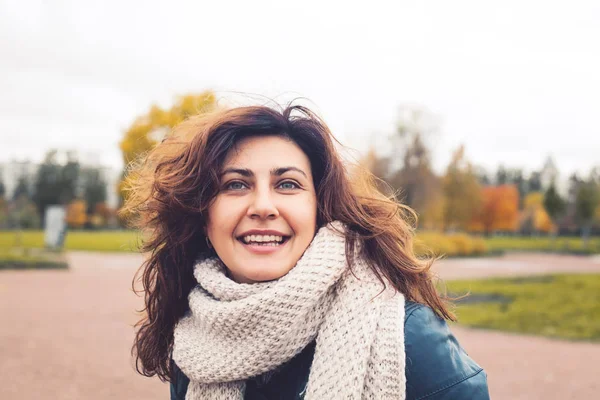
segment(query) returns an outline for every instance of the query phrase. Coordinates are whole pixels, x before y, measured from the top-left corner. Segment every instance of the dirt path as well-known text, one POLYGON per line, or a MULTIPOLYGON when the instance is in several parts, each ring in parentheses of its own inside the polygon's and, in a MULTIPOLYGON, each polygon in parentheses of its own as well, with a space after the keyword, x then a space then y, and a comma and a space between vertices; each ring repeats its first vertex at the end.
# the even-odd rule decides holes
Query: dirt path
MULTIPOLYGON (((139 255, 125 254, 72 253, 68 255, 72 268, 68 271, 46 271, 0 272, 0 373, 2 380, 0 399, 40 400, 51 399, 147 399, 168 399, 168 386, 153 378, 144 378, 134 372, 129 354, 136 317, 134 311, 142 302, 131 292, 130 283, 133 273, 142 260, 139 255)), ((592 399, 600 390, 597 377, 600 358, 600 345, 570 342, 453 327, 456 336, 476 361, 487 370, 493 399, 592 399)), ((561 271, 600 272, 600 261, 575 257, 560 258, 542 255, 510 255, 503 258, 448 260, 436 267, 444 278, 469 277, 506 274, 505 269, 512 269, 510 274, 557 272, 561 271)))
POLYGON ((442 279, 465 279, 510 276, 535 275, 557 273, 600 273, 600 257, 594 257, 562 255, 527 253, 509 253, 500 257, 478 258, 456 258, 443 260, 433 265, 435 269, 442 279))

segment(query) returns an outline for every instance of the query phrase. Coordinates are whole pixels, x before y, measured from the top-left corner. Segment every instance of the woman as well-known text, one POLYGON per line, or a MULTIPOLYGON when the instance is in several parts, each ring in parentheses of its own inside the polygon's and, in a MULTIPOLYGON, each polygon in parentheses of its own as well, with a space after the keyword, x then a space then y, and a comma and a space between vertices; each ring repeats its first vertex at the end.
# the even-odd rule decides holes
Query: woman
POLYGON ((171 399, 489 399, 485 373, 460 347, 443 319, 455 320, 446 300, 437 294, 430 269, 433 260, 417 259, 412 248, 411 210, 387 198, 376 189, 371 175, 357 167, 349 174, 335 148, 332 135, 322 121, 305 107, 291 106, 280 112, 266 107, 242 107, 194 117, 179 125, 130 175, 131 190, 124 211, 137 215, 137 226, 148 232, 142 249, 151 253, 141 270, 146 307, 133 347, 139 373, 171 381, 171 399))

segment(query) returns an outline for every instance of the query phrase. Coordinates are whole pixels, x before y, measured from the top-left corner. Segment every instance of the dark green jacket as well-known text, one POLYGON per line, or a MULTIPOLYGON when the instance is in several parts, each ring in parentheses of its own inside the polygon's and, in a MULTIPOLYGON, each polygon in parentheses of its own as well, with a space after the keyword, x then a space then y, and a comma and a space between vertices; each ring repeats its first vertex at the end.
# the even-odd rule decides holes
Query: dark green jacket
MULTIPOLYGON (((445 321, 437 317, 429 307, 413 302, 406 302, 405 311, 405 345, 406 365, 405 370, 407 382, 406 393, 406 400, 437 400, 456 399, 487 400, 489 397, 486 372, 467 355, 450 331, 445 321)), ((255 378, 247 380, 245 396, 245 400, 303 400, 315 348, 314 340, 300 353, 276 371, 266 384, 255 378)), ((174 364, 175 378, 171 385, 171 400, 184 400, 189 380, 174 364)))

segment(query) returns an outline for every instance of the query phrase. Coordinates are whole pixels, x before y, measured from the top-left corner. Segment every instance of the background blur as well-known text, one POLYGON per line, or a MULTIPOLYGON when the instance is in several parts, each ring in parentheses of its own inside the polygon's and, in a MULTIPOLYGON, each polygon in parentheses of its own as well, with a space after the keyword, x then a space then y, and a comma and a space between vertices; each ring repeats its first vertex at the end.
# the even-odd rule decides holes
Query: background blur
POLYGON ((129 353, 141 300, 131 292, 131 279, 144 257, 135 252, 139 238, 116 214, 123 201, 122 181, 126 165, 150 149, 184 118, 216 107, 258 104, 274 106, 294 100, 318 112, 344 146, 347 160, 361 164, 381 179, 381 188, 414 208, 419 216, 416 251, 446 256, 434 266, 451 294, 472 293, 457 305, 458 323, 451 328, 467 351, 487 372, 493 399, 544 399, 593 398, 600 389, 597 379, 600 351, 600 133, 597 114, 600 107, 600 4, 596 2, 505 1, 497 4, 472 1, 323 2, 227 1, 220 2, 62 1, 0 1, 0 320, 0 376, 11 377, 0 384, 1 399, 168 398, 168 387, 156 379, 136 376, 129 353), (56 248, 49 248, 43 233, 48 206, 63 208, 67 225, 56 248))

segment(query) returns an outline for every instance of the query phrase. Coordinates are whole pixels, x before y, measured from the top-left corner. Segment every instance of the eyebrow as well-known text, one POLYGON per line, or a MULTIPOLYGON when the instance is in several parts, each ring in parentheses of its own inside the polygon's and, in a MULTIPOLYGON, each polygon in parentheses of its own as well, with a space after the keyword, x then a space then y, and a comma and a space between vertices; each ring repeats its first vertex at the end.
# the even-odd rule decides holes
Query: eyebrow
MULTIPOLYGON (((283 167, 275 168, 270 170, 270 174, 274 176, 280 176, 289 171, 295 171, 301 173, 304 177, 308 179, 306 173, 300 169, 296 167, 290 166, 283 167)), ((250 169, 242 168, 227 168, 222 171, 220 175, 221 177, 226 174, 231 173, 236 173, 241 175, 245 177, 253 177, 254 173, 250 169)))

